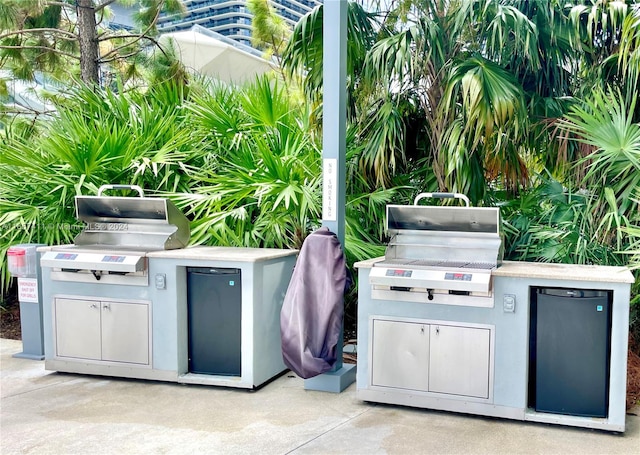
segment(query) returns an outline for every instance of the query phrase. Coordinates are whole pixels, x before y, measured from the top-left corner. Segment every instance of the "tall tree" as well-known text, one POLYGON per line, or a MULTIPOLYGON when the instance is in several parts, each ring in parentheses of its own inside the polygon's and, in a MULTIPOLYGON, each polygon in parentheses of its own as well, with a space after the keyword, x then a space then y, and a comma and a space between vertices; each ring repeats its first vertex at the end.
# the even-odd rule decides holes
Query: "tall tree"
POLYGON ((253 16, 252 21, 252 41, 255 46, 265 50, 268 59, 273 56, 279 60, 291 31, 289 27, 281 16, 279 16, 268 0, 248 0, 247 5, 253 16))
POLYGON ((181 0, 0 0, 0 67, 11 71, 17 79, 33 80, 35 71, 41 71, 60 77, 71 74, 78 74, 83 82, 89 84, 99 84, 100 64, 119 62, 140 52, 143 48, 142 44, 155 43, 153 36, 160 11, 179 12, 184 9, 181 0), (135 32, 109 30, 103 22, 109 16, 108 6, 116 2, 128 6, 139 5, 139 12, 134 15, 141 29, 135 32))
MULTIPOLYGON (((78 0, 76 3, 76 8, 78 31, 78 37, 80 60, 81 80, 86 83, 97 83, 99 79, 99 67, 98 60, 99 56, 98 47, 98 34, 96 26, 96 9, 93 0, 78 0)), ((105 4, 99 6, 103 8, 105 4)))

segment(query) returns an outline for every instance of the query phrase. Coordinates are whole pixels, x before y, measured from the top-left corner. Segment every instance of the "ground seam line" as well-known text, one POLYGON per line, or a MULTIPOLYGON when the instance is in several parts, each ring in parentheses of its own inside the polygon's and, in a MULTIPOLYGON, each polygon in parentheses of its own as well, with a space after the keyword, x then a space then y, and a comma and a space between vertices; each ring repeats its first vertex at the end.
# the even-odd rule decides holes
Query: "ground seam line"
POLYGON ((285 455, 288 455, 307 445, 311 442, 342 426, 347 423, 360 416, 370 411, 371 411, 372 407, 365 409, 361 412, 334 426, 330 428, 318 435, 310 439, 285 453, 285 455))

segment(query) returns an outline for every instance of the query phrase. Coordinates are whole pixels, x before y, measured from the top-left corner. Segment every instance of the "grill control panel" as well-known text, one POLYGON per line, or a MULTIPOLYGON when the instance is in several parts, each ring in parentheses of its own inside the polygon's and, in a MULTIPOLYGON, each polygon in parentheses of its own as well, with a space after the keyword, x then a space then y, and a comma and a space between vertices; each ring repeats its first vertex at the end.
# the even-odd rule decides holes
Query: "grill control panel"
POLYGON ((55 259, 58 260, 74 260, 76 259, 78 255, 77 254, 65 253, 59 253, 55 255, 55 259))
POLYGON ((84 270, 123 273, 131 273, 146 270, 146 265, 145 257, 142 255, 126 254, 128 255, 114 254, 108 254, 108 252, 68 252, 50 251, 43 254, 41 261, 41 267, 47 267, 65 269, 84 270))
POLYGON ((394 277, 411 277, 412 275, 412 270, 394 269, 390 269, 386 270, 385 276, 394 277))
POLYGON ((102 258, 102 262, 119 263, 123 263, 126 258, 126 256, 117 256, 107 255, 102 258))
POLYGON ((472 274, 467 271, 456 271, 431 268, 406 268, 375 266, 371 269, 369 277, 370 285, 390 286, 396 288, 417 288, 436 289, 471 292, 490 292, 491 274, 490 269, 485 272, 481 271, 474 271, 472 274))
POLYGON ((472 274, 466 273, 454 273, 449 272, 445 273, 445 280, 466 281, 472 281, 472 274))

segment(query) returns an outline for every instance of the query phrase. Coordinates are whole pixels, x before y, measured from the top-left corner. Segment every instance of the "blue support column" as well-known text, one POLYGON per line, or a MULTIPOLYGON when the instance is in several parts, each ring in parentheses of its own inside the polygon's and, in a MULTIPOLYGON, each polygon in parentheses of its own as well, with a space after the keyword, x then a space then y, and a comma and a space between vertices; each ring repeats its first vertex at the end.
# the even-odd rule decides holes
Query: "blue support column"
MULTIPOLYGON (((323 225, 336 234, 343 246, 345 237, 346 171, 346 102, 347 34, 347 0, 324 0, 323 41, 323 225)), ((310 379, 305 380, 305 389, 334 392, 339 393, 356 380, 356 365, 343 365, 342 360, 343 344, 341 336, 337 348, 337 361, 332 371, 310 379)))

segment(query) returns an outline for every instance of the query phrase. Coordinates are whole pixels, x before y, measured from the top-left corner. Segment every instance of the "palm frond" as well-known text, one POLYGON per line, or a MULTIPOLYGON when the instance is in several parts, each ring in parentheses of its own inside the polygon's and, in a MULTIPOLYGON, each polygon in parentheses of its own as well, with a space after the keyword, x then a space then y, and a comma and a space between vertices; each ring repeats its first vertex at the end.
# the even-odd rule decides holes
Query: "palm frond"
POLYGON ((610 187, 615 193, 616 203, 625 214, 633 210, 634 205, 632 201, 635 189, 640 187, 640 124, 633 123, 632 115, 637 97, 633 96, 629 105, 626 100, 626 96, 617 91, 595 91, 590 99, 586 100, 582 106, 574 106, 564 120, 560 121, 560 126, 576 136, 576 140, 594 146, 594 152, 581 160, 578 164, 587 164, 588 170, 582 183, 603 196, 605 187, 610 187))

